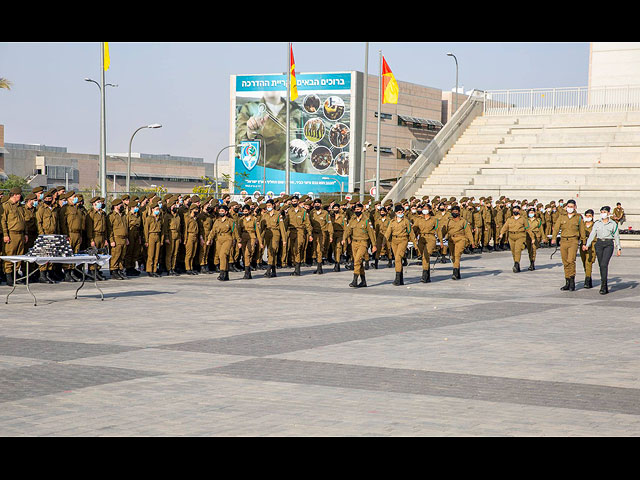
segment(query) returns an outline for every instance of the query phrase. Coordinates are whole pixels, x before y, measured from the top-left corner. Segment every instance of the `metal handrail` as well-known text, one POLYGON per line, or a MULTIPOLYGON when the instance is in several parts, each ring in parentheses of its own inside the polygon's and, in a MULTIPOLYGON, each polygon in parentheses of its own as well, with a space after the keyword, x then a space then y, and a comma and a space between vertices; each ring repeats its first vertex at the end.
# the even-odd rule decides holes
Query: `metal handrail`
POLYGON ((417 189, 416 184, 419 179, 428 177, 430 173, 440 162, 446 153, 462 134, 473 119, 482 114, 480 106, 484 104, 484 91, 474 90, 464 103, 460 106, 450 119, 409 167, 404 175, 400 177, 394 186, 384 197, 383 202, 389 199, 396 201, 407 196, 409 190, 417 189))

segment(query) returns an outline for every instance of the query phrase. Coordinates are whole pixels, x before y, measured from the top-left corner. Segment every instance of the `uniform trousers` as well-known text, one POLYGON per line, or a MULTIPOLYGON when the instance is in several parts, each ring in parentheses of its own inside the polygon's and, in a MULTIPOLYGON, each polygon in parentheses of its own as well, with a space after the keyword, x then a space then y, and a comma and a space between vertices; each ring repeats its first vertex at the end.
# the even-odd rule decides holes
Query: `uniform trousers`
POLYGON ((391 243, 391 247, 393 251, 395 262, 395 272, 399 273, 403 271, 402 261, 406 253, 408 243, 408 239, 404 238, 400 238, 396 239, 392 239, 391 243))
POLYGON ((352 240, 351 246, 354 262, 354 274, 359 275, 364 274, 364 270, 362 262, 364 261, 368 248, 368 240, 352 240))
POLYGON ((576 272, 576 261, 579 241, 577 237, 561 237, 560 249, 564 268, 565 278, 570 278, 575 276, 576 272))
POLYGON ((436 239, 434 235, 421 235, 421 236, 418 242, 418 248, 421 252, 422 262, 422 266, 423 270, 430 270, 430 257, 432 253, 436 250, 436 239))
POLYGON ((158 265, 160 255, 161 241, 161 237, 160 233, 149 233, 147 253, 146 269, 147 273, 155 273, 158 265))
POLYGON ((614 243, 612 239, 602 240, 598 239, 595 246, 595 250, 598 261, 600 271, 601 281, 606 282, 608 278, 608 265, 611 258, 613 254, 614 248, 614 243))

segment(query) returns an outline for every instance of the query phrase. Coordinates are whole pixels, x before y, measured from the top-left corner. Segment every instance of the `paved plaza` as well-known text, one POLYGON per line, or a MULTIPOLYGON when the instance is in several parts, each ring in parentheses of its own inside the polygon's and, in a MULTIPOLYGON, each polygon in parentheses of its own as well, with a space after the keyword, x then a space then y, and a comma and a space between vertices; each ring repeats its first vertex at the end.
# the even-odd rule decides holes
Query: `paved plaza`
POLYGON ((103 302, 93 284, 87 284, 74 301, 75 284, 34 285, 38 307, 23 286, 15 291, 5 306, 6 286, 0 288, 0 436, 640 436, 640 250, 627 249, 610 263, 610 295, 600 295, 596 263, 593 290, 583 290, 583 270, 579 260, 576 292, 560 292, 564 279, 559 251, 550 259, 553 249, 541 249, 533 273, 523 255, 523 272, 514 275, 508 251, 463 256, 462 281, 451 281, 451 264, 436 264, 431 284, 420 284, 421 267, 412 262, 405 270, 405 286, 393 286, 394 269, 367 270, 368 289, 348 288, 353 272, 312 274, 315 268, 303 267, 301 277, 289 277, 290 269, 278 270, 279 278, 267 279, 255 271, 253 280, 241 280, 242 273, 230 273, 231 282, 218 282, 216 274, 100 282, 106 297, 103 302))

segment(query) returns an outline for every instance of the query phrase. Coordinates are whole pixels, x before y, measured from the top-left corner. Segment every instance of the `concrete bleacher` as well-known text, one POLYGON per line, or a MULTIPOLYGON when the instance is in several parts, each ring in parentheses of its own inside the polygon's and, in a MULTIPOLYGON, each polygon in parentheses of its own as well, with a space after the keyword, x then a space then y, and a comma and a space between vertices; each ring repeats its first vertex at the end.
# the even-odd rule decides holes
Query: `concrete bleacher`
MULTIPOLYGON (((484 196, 535 199, 547 204, 550 200, 575 199, 580 213, 589 208, 598 211, 603 204, 615 207, 616 202, 621 202, 628 220, 622 227, 640 230, 640 112, 608 112, 537 115, 481 116, 475 118, 414 195, 474 196, 478 198, 484 196)), ((640 247, 640 235, 626 235, 624 241, 632 241, 640 247)))

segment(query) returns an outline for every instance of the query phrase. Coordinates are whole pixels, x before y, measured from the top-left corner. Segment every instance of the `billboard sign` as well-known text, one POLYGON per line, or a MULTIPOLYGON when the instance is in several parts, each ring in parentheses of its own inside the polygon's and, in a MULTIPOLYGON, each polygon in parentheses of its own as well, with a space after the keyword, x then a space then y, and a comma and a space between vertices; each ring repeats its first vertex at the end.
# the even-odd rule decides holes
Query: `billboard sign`
MULTIPOLYGON (((352 107, 355 84, 355 72, 336 72, 332 73, 322 73, 296 74, 298 98, 290 103, 290 142, 289 146, 290 168, 290 192, 301 191, 313 193, 339 192, 343 186, 351 187, 350 178, 353 162, 353 128, 355 117, 352 107)), ((231 77, 232 97, 231 134, 233 143, 241 147, 231 161, 231 173, 235 194, 242 190, 268 192, 285 192, 286 134, 286 90, 285 75, 268 74, 264 75, 236 75, 231 77)))

